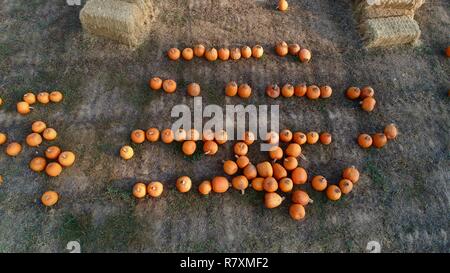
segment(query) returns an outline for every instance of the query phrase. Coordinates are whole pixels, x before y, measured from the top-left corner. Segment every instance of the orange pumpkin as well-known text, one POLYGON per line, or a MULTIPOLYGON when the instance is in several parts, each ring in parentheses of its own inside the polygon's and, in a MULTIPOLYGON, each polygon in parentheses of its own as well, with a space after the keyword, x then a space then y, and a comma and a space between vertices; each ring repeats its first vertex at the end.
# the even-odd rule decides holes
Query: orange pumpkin
POLYGON ((257 177, 257 171, 256 167, 252 164, 250 163, 244 168, 243 173, 249 181, 257 177))
POLYGON ((194 52, 192 48, 184 48, 182 52, 182 56, 184 60, 189 61, 193 59, 194 57, 194 52))
POLYGON ((300 184, 304 184, 307 182, 308 178, 308 177, 307 173, 305 169, 301 167, 297 167, 292 171, 291 176, 292 179, 294 184, 298 185, 300 184))
POLYGON ((278 184, 275 178, 271 177, 268 177, 264 179, 263 184, 263 189, 267 192, 275 192, 278 188, 278 184))
POLYGON ((190 156, 194 154, 196 150, 197 147, 195 141, 190 140, 186 140, 188 141, 183 142, 182 149, 183 153, 188 156, 190 156))
POLYGON ((7 139, 7 135, 4 133, 0 133, 0 145, 4 145, 2 144, 6 143, 7 139))
POLYGON ((344 169, 342 175, 343 178, 346 179, 350 180, 352 183, 356 184, 359 180, 360 174, 358 170, 355 166, 351 166, 344 169))
MULTIPOLYGON (((147 140, 147 141, 152 142, 157 142, 159 140, 160 134, 159 130, 156 128, 150 128, 146 131, 145 136, 147 140)), ((171 130, 170 131, 171 133, 171 130)))
POLYGON ((272 146, 269 151, 269 155, 271 159, 278 160, 282 159, 283 155, 283 151, 281 147, 277 146, 272 146))
POLYGON ((45 154, 46 158, 53 160, 58 158, 61 152, 61 149, 59 147, 55 146, 50 146, 45 150, 45 154))
POLYGON ((146 195, 147 188, 145 184, 141 182, 137 182, 133 187, 133 191, 132 189, 133 196, 139 199, 144 198, 146 195))
POLYGON ((361 91, 360 98, 363 99, 367 97, 373 97, 375 93, 374 89, 373 88, 369 86, 366 86, 361 89, 361 91))
POLYGON ((330 98, 332 95, 332 88, 330 86, 326 85, 325 86, 321 86, 320 89, 320 97, 323 98, 330 98))
POLYGON ((9 156, 14 157, 20 154, 22 150, 22 145, 16 142, 13 142, 9 144, 8 145, 6 148, 6 154, 9 156))
POLYGON ((297 84, 294 88, 294 94, 298 97, 302 97, 306 95, 307 91, 307 85, 304 83, 300 83, 302 84, 297 84))
POLYGON ((227 84, 225 88, 225 92, 226 96, 236 96, 238 91, 238 86, 236 82, 232 81, 227 84))
POLYGON ((263 186, 264 178, 258 177, 256 178, 254 178, 251 183, 251 187, 255 190, 258 191, 262 191, 264 190, 263 186))
POLYGON ((290 44, 288 47, 289 54, 294 56, 298 56, 299 52, 300 52, 301 48, 299 44, 293 43, 295 44, 290 44))
POLYGON ((36 157, 32 159, 29 164, 30 169, 35 172, 40 172, 44 171, 47 163, 45 158, 41 157, 36 157))
POLYGON ((157 77, 154 77, 149 80, 149 86, 151 89, 157 91, 155 90, 160 90, 162 87, 163 82, 161 78, 157 77))
POLYGON ((281 41, 276 45, 275 50, 278 55, 282 57, 286 56, 289 52, 289 48, 287 43, 283 41, 281 41))
POLYGON ((284 166, 286 170, 291 171, 298 167, 298 161, 295 157, 289 156, 291 157, 286 157, 283 162, 283 166, 284 166))
POLYGON ((130 138, 133 143, 140 144, 144 142, 146 138, 146 135, 144 131, 140 129, 138 129, 131 132, 130 138))
POLYGON ((347 89, 346 94, 347 97, 352 100, 358 99, 360 97, 361 91, 358 87, 351 87, 347 89))
POLYGON ((21 115, 25 115, 29 113, 30 113, 32 108, 30 106, 27 102, 21 101, 23 102, 18 102, 16 106, 17 110, 17 112, 21 114, 21 115))
POLYGON ((31 147, 38 147, 42 142, 42 138, 40 134, 36 133, 32 133, 26 137, 26 143, 31 147))
POLYGON ((306 63, 310 61, 312 57, 311 51, 305 48, 302 48, 299 53, 298 55, 301 62, 306 63))
POLYGON ((377 133, 372 136, 373 142, 373 146, 377 148, 381 148, 385 146, 388 140, 385 134, 383 133, 377 133))
POLYGON ((299 144, 295 143, 290 143, 287 147, 285 151, 285 153, 286 155, 291 157, 295 157, 295 158, 300 156, 302 152, 301 146, 299 144))
POLYGON ((256 138, 252 131, 247 131, 244 133, 243 140, 247 145, 252 145, 254 142, 256 138))
POLYGON ((217 193, 225 193, 229 188, 230 184, 227 178, 222 176, 215 176, 211 182, 212 188, 213 191, 217 193))
POLYGON ((198 189, 201 194, 204 195, 209 195, 212 190, 212 185, 210 181, 206 180, 204 181, 200 184, 198 189))
POLYGON ((43 132, 47 127, 47 126, 44 122, 40 121, 37 121, 33 122, 32 126, 32 130, 34 133, 38 133, 39 134, 43 132))
POLYGON ((176 182, 176 188, 177 188, 179 192, 184 193, 189 192, 192 186, 192 182, 190 178, 187 176, 181 176, 183 177, 179 177, 176 182))
POLYGON ((237 157, 236 163, 240 169, 244 169, 249 163, 250 165, 250 161, 248 157, 244 155, 237 157))
POLYGON ((290 84, 286 84, 282 87, 281 92, 282 96, 288 98, 293 96, 295 91, 294 92, 294 87, 290 84))
POLYGON ((260 177, 264 177, 264 178, 268 177, 272 177, 273 175, 273 169, 271 164, 267 161, 259 163, 257 166, 256 166, 258 174, 260 177))
POLYGON ((241 50, 238 48, 233 48, 232 50, 231 48, 230 54, 230 58, 233 60, 239 60, 241 57, 241 50))
POLYGON ((173 142, 174 140, 174 132, 170 129, 166 129, 161 132, 161 139, 163 143, 169 144, 173 142))
POLYGON ((38 102, 42 103, 43 104, 48 104, 50 102, 49 93, 47 92, 42 92, 38 94, 37 97, 38 102))
POLYGON ((313 178, 311 182, 312 188, 317 191, 324 191, 327 187, 328 183, 325 177, 324 177, 320 175, 313 177, 313 178))
POLYGON ((49 94, 49 98, 51 102, 58 103, 62 101, 63 99, 63 94, 59 91, 53 91, 49 94))
POLYGON ((364 111, 369 112, 373 111, 375 107, 376 103, 376 100, 372 97, 365 97, 361 102, 361 107, 364 111))
POLYGON ((392 123, 392 124, 387 125, 384 129, 384 133, 389 141, 396 138, 398 134, 398 130, 395 124, 392 123))
POLYGON ((279 134, 273 131, 271 131, 266 134, 265 140, 267 143, 275 145, 279 143, 279 134))
POLYGON ((215 141, 220 145, 221 145, 227 142, 228 138, 228 135, 226 131, 224 130, 219 130, 219 131, 215 133, 215 141))
POLYGON ((308 99, 315 100, 319 98, 321 93, 320 89, 319 87, 315 85, 310 85, 312 86, 308 86, 307 89, 306 95, 308 99))
POLYGON ((181 128, 180 128, 174 132, 174 140, 178 142, 182 142, 186 140, 187 138, 187 134, 185 130, 181 128))
POLYGON ((313 203, 313 201, 305 191, 301 190, 294 190, 296 191, 292 192, 291 199, 293 203, 303 205, 301 206, 306 206, 311 203, 313 203))
POLYGON ((163 90, 167 93, 173 93, 175 92, 177 88, 177 84, 174 80, 168 79, 167 79, 163 81, 163 86, 162 84, 163 90))
POLYGON ((351 192, 353 188, 353 183, 348 179, 341 179, 338 185, 342 193, 345 195, 351 192))
POLYGON ((373 141, 371 136, 367 134, 360 134, 358 137, 357 141, 360 147, 364 148, 368 148, 372 146, 373 141))
POLYGON ((43 205, 49 207, 54 205, 58 202, 59 198, 59 196, 57 192, 53 191, 48 191, 44 193, 41 198, 41 201, 43 205))
POLYGON ((331 134, 327 132, 322 132, 324 133, 320 134, 320 142, 325 145, 327 145, 331 144, 332 140, 332 136, 331 134))
POLYGON ((215 137, 215 136, 214 132, 210 129, 206 129, 208 130, 203 130, 202 133, 202 140, 205 141, 213 141, 215 137))
POLYGON ((230 56, 230 50, 226 48, 220 48, 218 52, 218 58, 223 61, 225 61, 229 60, 230 56))
POLYGON ((305 210, 303 206, 299 204, 291 204, 289 208, 289 213, 292 219, 298 221, 303 220, 306 214, 305 210))
POLYGON ((289 6, 287 1, 285 0, 279 0, 278 6, 277 9, 284 12, 285 11, 287 11, 288 7, 289 6))
POLYGON ((320 137, 318 133, 313 131, 308 133, 307 134, 307 143, 311 145, 316 144, 319 140, 320 137))
POLYGON ((196 83, 190 83, 187 87, 187 94, 190 96, 194 96, 192 97, 199 96, 201 92, 201 90, 200 85, 196 83))
POLYGON ((155 198, 160 197, 163 192, 164 187, 162 183, 157 181, 156 182, 152 182, 148 184, 147 189, 147 194, 150 196, 155 198))
POLYGON ((287 174, 288 175, 286 170, 281 164, 277 163, 276 163, 272 165, 273 171, 273 175, 275 179, 279 180, 283 178, 287 177, 287 174))
POLYGON ((65 151, 60 154, 58 158, 58 162, 64 167, 69 167, 73 165, 76 157, 74 153, 69 151, 65 151))
MULTIPOLYGON (((29 93, 24 94, 23 99, 23 101, 29 103, 27 104, 32 105, 36 103, 36 97, 33 93, 29 92, 29 93)), ((0 98, 0 105, 2 104, 0 98)))
POLYGON ((268 96, 275 99, 276 97, 277 99, 280 95, 281 91, 277 84, 271 84, 266 87, 266 92, 267 96, 268 96))
POLYGON ((175 61, 179 59, 181 54, 180 50, 176 48, 172 48, 168 50, 167 54, 170 60, 171 60, 175 61))
POLYGON ((251 87, 247 84, 241 84, 238 89, 238 96, 242 98, 249 98, 251 95, 252 91, 251 87))
POLYGON ((47 165, 45 170, 47 175, 51 177, 56 177, 60 175, 62 171, 62 167, 59 163, 53 162, 47 165))
POLYGON ((284 199, 278 194, 274 192, 269 192, 265 194, 264 199, 264 203, 266 207, 267 208, 271 209, 280 206, 284 199))
POLYGON ((239 169, 237 164, 233 161, 232 160, 228 160, 223 163, 223 169, 226 174, 232 176, 230 175, 234 175, 238 170, 239 169))
POLYGON ((279 189, 283 192, 288 192, 292 191, 293 187, 293 182, 290 178, 284 177, 286 178, 282 178, 279 183, 279 189))
POLYGON ((286 143, 291 142, 291 141, 293 137, 293 136, 292 132, 288 129, 285 129, 280 132, 279 137, 281 141, 286 143))
POLYGON ((206 50, 205 54, 205 58, 209 61, 211 62, 216 61, 218 57, 218 53, 216 49, 215 48, 211 48, 207 50, 206 50))
POLYGON ((234 153, 239 156, 242 156, 247 154, 248 152, 248 145, 243 142, 239 142, 234 145, 234 153))
POLYGON ((244 194, 246 189, 248 188, 248 180, 245 176, 241 175, 239 176, 237 176, 232 179, 232 186, 237 190, 241 191, 242 194, 244 194))
POLYGON ((242 58, 248 59, 251 58, 252 54, 252 49, 250 47, 246 46, 245 46, 241 48, 241 54, 242 58))
POLYGON ((298 143, 296 144, 302 145, 306 143, 307 141, 307 137, 304 133, 300 132, 295 132, 293 135, 293 142, 298 143))
POLYGON ((216 142, 209 140, 205 142, 204 142, 203 146, 203 150, 205 154, 211 156, 215 155, 218 151, 218 144, 216 142))
POLYGON ((252 49, 252 56, 257 59, 259 59, 263 56, 264 52, 264 51, 263 47, 259 45, 255 45, 252 49))
POLYGON ((206 49, 202 44, 197 44, 194 48, 194 55, 197 57, 203 57, 205 53, 206 49))
POLYGON ((334 201, 336 201, 340 199, 341 195, 341 191, 339 187, 335 185, 331 185, 327 187, 326 194, 329 200, 334 201))
POLYGON ((127 160, 131 159, 134 155, 134 151, 133 150, 130 146, 123 146, 120 150, 120 155, 123 159, 127 160))

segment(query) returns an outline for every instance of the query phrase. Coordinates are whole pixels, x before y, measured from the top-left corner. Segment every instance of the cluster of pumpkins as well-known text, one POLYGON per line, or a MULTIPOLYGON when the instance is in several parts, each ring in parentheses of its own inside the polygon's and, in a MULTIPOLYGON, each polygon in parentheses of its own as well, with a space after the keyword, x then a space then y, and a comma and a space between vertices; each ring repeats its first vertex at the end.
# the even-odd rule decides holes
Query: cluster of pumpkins
POLYGON ((276 52, 278 56, 283 57, 287 56, 289 54, 298 57, 301 62, 306 63, 310 61, 312 57, 311 51, 310 50, 306 48, 302 48, 299 44, 295 43, 289 44, 284 41, 279 41, 275 46, 275 52, 276 52))
POLYGON ((331 98, 333 90, 330 86, 326 85, 319 87, 316 85, 312 85, 308 86, 304 83, 298 84, 294 86, 291 84, 287 83, 280 88, 277 84, 271 84, 266 87, 266 95, 274 99, 278 98, 280 95, 287 98, 294 96, 301 97, 307 96, 306 97, 311 100, 315 100, 321 98, 331 98))
POLYGON ((374 97, 375 93, 374 89, 370 86, 366 86, 360 89, 361 88, 356 87, 352 87, 348 88, 346 92, 346 96, 351 100, 355 100, 358 99, 360 100, 360 104, 362 109, 367 112, 371 112, 375 109, 376 101, 374 97))
POLYGON ((241 48, 234 48, 230 49, 223 47, 218 50, 214 47, 208 48, 201 44, 197 44, 192 48, 185 48, 181 51, 177 48, 170 48, 167 53, 168 58, 174 61, 178 60, 182 58, 187 61, 191 60, 195 57, 201 58, 203 57, 207 60, 211 62, 215 61, 219 59, 223 61, 232 60, 236 61, 242 59, 248 59, 252 57, 259 59, 264 55, 264 48, 260 45, 256 45, 251 48, 248 46, 244 46, 241 48))
POLYGON ((369 148, 373 146, 377 148, 381 148, 385 146, 387 144, 388 140, 393 140, 397 137, 398 133, 398 130, 395 124, 390 124, 386 126, 385 125, 384 132, 382 133, 376 133, 371 136, 371 135, 364 133, 360 134, 357 139, 358 145, 363 148, 365 149, 369 148))
POLYGON ((59 91, 53 91, 49 93, 47 92, 41 92, 36 95, 34 93, 30 92, 26 93, 23 97, 23 100, 17 103, 16 108, 18 113, 25 115, 31 112, 33 109, 32 105, 38 102, 42 104, 48 104, 49 102, 58 103, 62 101, 63 99, 63 94, 59 91))

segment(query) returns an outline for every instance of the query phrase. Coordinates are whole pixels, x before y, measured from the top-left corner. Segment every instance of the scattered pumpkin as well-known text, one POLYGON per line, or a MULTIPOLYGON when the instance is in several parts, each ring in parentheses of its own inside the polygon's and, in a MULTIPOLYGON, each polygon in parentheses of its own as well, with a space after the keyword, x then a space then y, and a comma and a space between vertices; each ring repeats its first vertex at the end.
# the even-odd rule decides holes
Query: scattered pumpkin
POLYGON ((243 46, 241 49, 241 54, 242 58, 248 59, 251 58, 252 54, 252 50, 251 48, 247 46, 243 46))
POLYGON ((41 197, 41 201, 44 206, 50 207, 54 205, 58 202, 59 198, 59 194, 54 191, 46 191, 41 197))
POLYGON ((204 181, 200 184, 198 189, 199 193, 201 193, 203 195, 209 195, 212 190, 212 186, 210 181, 206 180, 204 181))
POLYGON ((133 187, 132 193, 134 197, 138 198, 139 199, 144 198, 146 196, 147 192, 146 193, 147 188, 145 184, 141 182, 137 182, 133 187))
POLYGON ((291 178, 293 181, 293 183, 297 185, 306 183, 308 179, 308 177, 307 173, 305 169, 301 167, 298 167, 294 169, 291 174, 291 178))
POLYGON ((330 86, 326 85, 325 86, 321 86, 320 89, 320 97, 323 98, 330 98, 332 95, 332 88, 330 86))
POLYGON ((176 187, 180 193, 185 193, 191 190, 192 183, 191 179, 187 176, 181 176, 183 177, 179 177, 176 182, 176 187))
POLYGON ((45 156, 48 160, 49 159, 53 160, 58 158, 61 152, 61 149, 59 147, 55 146, 49 146, 45 151, 45 156))
POLYGON ((349 99, 354 100, 359 98, 361 94, 361 92, 360 88, 352 86, 353 87, 349 87, 346 92, 346 95, 349 99))
POLYGON ((307 141, 307 137, 304 133, 300 132, 295 132, 293 135, 293 142, 298 143, 296 144, 302 145, 306 143, 307 141))
POLYGON ((45 140, 50 141, 55 140, 57 137, 57 133, 55 129, 51 128, 47 128, 43 131, 42 135, 45 140))
POLYGON ((157 77, 154 77, 149 80, 149 86, 151 89, 157 91, 155 90, 160 90, 162 87, 163 82, 161 78, 157 77))
POLYGON ((280 206, 284 199, 278 194, 274 192, 267 192, 269 193, 265 193, 264 199, 265 207, 271 209, 280 206))
POLYGON ((303 206, 307 206, 308 204, 313 203, 313 201, 305 191, 301 190, 294 190, 296 191, 292 192, 291 199, 293 203, 302 205, 303 206))
POLYGON ((272 177, 273 175, 273 169, 271 164, 267 161, 259 163, 257 166, 256 166, 258 174, 260 177, 264 177, 264 178, 268 177, 272 177))
POLYGON ((231 176, 232 175, 236 174, 238 170, 238 166, 235 162, 231 160, 228 160, 223 163, 223 169, 226 174, 231 176))
POLYGON ((194 57, 194 52, 192 48, 184 48, 182 52, 182 56, 184 60, 189 61, 193 59, 194 57))
POLYGON ((185 130, 181 128, 177 129, 174 133, 174 140, 178 142, 182 142, 186 140, 187 136, 187 134, 185 130))
POLYGON ((298 55, 301 62, 306 63, 310 61, 312 57, 311 51, 305 48, 302 48, 299 53, 298 55))
POLYGON ((36 133, 30 133, 26 138, 26 142, 28 146, 33 147, 38 147, 42 142, 42 138, 40 134, 36 133))
POLYGON ((318 142, 320 137, 318 133, 313 131, 312 132, 308 132, 307 135, 307 143, 312 145, 317 143, 318 142))
POLYGON ((241 156, 246 155, 248 152, 248 145, 243 142, 237 142, 234 146, 234 152, 236 155, 241 156))
POLYGON ((177 88, 177 84, 174 80, 168 79, 167 79, 163 81, 163 86, 162 84, 163 90, 167 93, 173 93, 175 92, 177 88))
POLYGON ((248 180, 245 176, 241 175, 239 176, 237 176, 232 179, 232 186, 237 190, 241 191, 242 194, 244 194, 246 189, 248 188, 248 180))
POLYGON ((286 84, 282 87, 281 92, 282 96, 288 98, 292 97, 293 96, 295 91, 293 86, 290 84, 286 84))
POLYGON ((257 177, 257 169, 254 165, 250 163, 244 168, 243 173, 249 181, 257 177))
POLYGON ((358 137, 357 141, 360 147, 364 148, 368 148, 372 146, 373 141, 371 136, 367 134, 360 134, 358 137))
POLYGON ((267 143, 275 145, 279 143, 279 138, 280 140, 279 134, 273 131, 267 133, 265 139, 267 143))
POLYGON ((7 139, 7 135, 4 133, 0 133, 0 145, 4 145, 2 144, 6 143, 7 139))
POLYGON ((200 85, 196 83, 190 83, 187 87, 187 94, 190 96, 194 96, 192 97, 199 96, 201 92, 201 90, 200 85))
POLYGON ((205 53, 206 49, 204 45, 200 44, 197 44, 194 48, 194 55, 197 57, 203 57, 205 53))
POLYGON ((134 155, 134 151, 133 151, 132 147, 128 146, 123 146, 120 150, 120 155, 123 159, 127 160, 131 159, 134 155))
POLYGON ((40 121, 35 121, 35 123, 34 121, 32 125, 31 129, 32 127, 32 132, 40 134, 41 133, 47 128, 47 126, 44 122, 40 121))
POLYGON ((384 128, 384 133, 389 141, 396 138, 398 134, 398 130, 395 124, 392 123, 388 125, 384 128))
POLYGON ((238 156, 236 162, 236 163, 240 169, 244 169, 249 163, 250 165, 250 161, 249 158, 245 155, 241 155, 243 156, 238 156))
POLYGON ((329 200, 334 201, 336 201, 340 199, 341 195, 341 191, 339 187, 335 185, 331 185, 327 187, 326 194, 329 200))
POLYGON ((383 133, 377 133, 372 136, 373 142, 373 146, 377 148, 381 148, 385 146, 388 140, 385 134, 383 133))
POLYGON ((281 91, 278 85, 276 84, 271 84, 266 87, 266 94, 270 97, 274 99, 278 98, 280 96, 281 92, 281 91))
POLYGON ((318 99, 320 96, 321 92, 319 87, 315 85, 310 85, 312 86, 308 86, 307 89, 306 95, 308 99, 314 100, 318 99))
POLYGON ((220 145, 222 145, 227 142, 228 138, 228 135, 226 131, 224 130, 219 130, 219 131, 215 133, 215 141, 220 145))
POLYGON ((70 151, 65 151, 60 154, 58 158, 58 162, 64 167, 69 167, 73 165, 76 157, 74 153, 70 151))
POLYGON ((145 136, 147 140, 147 141, 152 142, 157 142, 159 140, 160 134, 159 130, 156 128, 150 128, 145 132, 145 136))
POLYGON ((6 154, 9 156, 14 157, 20 154, 22 150, 22 145, 16 142, 13 142, 9 144, 8 145, 6 148, 6 154))
POLYGON ((179 59, 181 54, 180 50, 177 48, 170 48, 167 53, 168 56, 170 60, 171 60, 175 61, 179 59))
POLYGON ((264 51, 263 47, 259 45, 255 45, 252 49, 252 56, 257 59, 259 59, 263 56, 264 52, 264 51))
POLYGON ((283 155, 283 151, 281 147, 277 146, 272 146, 269 151, 269 157, 274 160, 278 160, 282 159, 283 155))
POLYGON ((324 177, 320 175, 313 177, 313 178, 311 182, 312 188, 317 191, 324 191, 327 187, 328 183, 325 177, 324 177))
POLYGON ((353 183, 348 179, 341 179, 338 185, 342 193, 345 195, 351 192, 353 188, 353 183))
POLYGON ((273 171, 273 177, 277 180, 279 180, 283 178, 287 177, 287 174, 288 175, 286 170, 281 164, 277 163, 276 163, 272 165, 273 171))
POLYGON ((230 54, 230 58, 233 60, 239 60, 241 57, 241 50, 238 48, 233 48, 232 50, 231 48, 230 54))
POLYGON ((288 47, 289 54, 294 56, 298 56, 299 53, 301 49, 300 45, 296 43, 292 44, 291 43, 288 47))
POLYGON ((361 89, 361 91, 360 98, 363 99, 367 97, 373 97, 375 93, 374 89, 373 88, 369 86, 366 86, 361 89))
POLYGON ((262 191, 264 190, 263 186, 264 178, 258 177, 257 177, 253 179, 251 183, 251 187, 255 190, 258 191, 262 191))
POLYGON ((267 192, 273 192, 277 191, 278 188, 278 184, 275 178, 271 177, 266 177, 263 182, 263 189, 267 192))
POLYGON ((230 184, 227 178, 222 176, 216 176, 216 178, 215 176, 211 182, 212 188, 212 190, 216 193, 225 193, 229 188, 230 184))
POLYGON ((161 132, 161 139, 163 143, 169 144, 173 142, 174 140, 174 132, 170 129, 166 129, 161 132))
POLYGON ((354 184, 356 184, 359 180, 360 174, 358 170, 355 166, 351 166, 349 167, 348 167, 343 170, 342 177, 349 180, 354 184))
POLYGON ((287 143, 291 142, 291 141, 293 137, 293 136, 292 132, 288 129, 284 129, 280 132, 279 137, 279 139, 283 142, 287 143))
POLYGON ((289 213, 292 219, 298 221, 303 220, 306 214, 305 209, 302 205, 298 204, 291 204, 289 208, 289 213))
POLYGON ((48 164, 45 169, 46 174, 51 177, 56 177, 60 175, 62 171, 62 167, 59 163, 55 162, 52 162, 48 164))
POLYGON ((293 182, 290 178, 284 177, 286 178, 282 178, 279 183, 279 187, 282 192, 288 192, 292 191, 293 187, 293 182))
POLYGON ((324 133, 321 133, 319 138, 321 143, 325 145, 327 145, 331 144, 332 140, 332 136, 331 134, 327 132, 322 132, 324 133))
POLYGON ((204 142, 203 146, 203 150, 205 154, 211 156, 215 155, 218 151, 218 144, 214 141, 208 140, 204 142))
POLYGON ((279 0, 278 7, 277 6, 278 10, 285 12, 283 11, 286 11, 288 8, 288 2, 285 0, 279 0))
POLYGON ((188 156, 190 156, 194 154, 196 150, 197 146, 195 141, 190 140, 186 140, 188 141, 183 142, 182 149, 183 153, 188 156))
POLYGON ((252 91, 251 87, 247 84, 241 84, 238 89, 238 96, 242 98, 249 98, 251 95, 252 91))
POLYGON ((246 131, 244 134, 243 141, 248 145, 252 145, 256 139, 256 138, 253 132, 249 131, 246 131))
POLYGON ((50 102, 49 93, 47 92, 42 92, 37 95, 37 101, 43 104, 48 104, 50 102))
POLYGON ((294 94, 298 97, 302 97, 306 95, 307 91, 307 85, 304 83, 300 83, 302 84, 297 84, 294 88, 294 94))
POLYGON ((220 60, 225 61, 229 60, 230 56, 230 50, 227 48, 220 48, 218 52, 218 57, 220 60))
POLYGON ((160 196, 163 192, 164 187, 162 183, 157 181, 156 181, 148 184, 147 189, 147 194, 152 197, 156 198, 160 196))
POLYGON ((25 115, 29 113, 30 113, 31 109, 32 109, 28 103, 23 101, 22 102, 18 102, 16 106, 17 110, 17 112, 23 115, 25 115))
POLYGON ((146 138, 146 134, 143 130, 139 129, 132 131, 131 135, 130 136, 132 142, 138 144, 140 144, 144 142, 146 138))
POLYGON ((23 99, 23 101, 27 102, 30 105, 32 105, 36 103, 36 97, 33 93, 29 92, 29 93, 24 94, 23 99))
POLYGON ((281 41, 276 45, 275 50, 278 55, 282 57, 286 56, 289 52, 289 48, 287 43, 283 41, 281 41))
POLYGON ((376 103, 376 100, 372 97, 365 97, 361 102, 361 106, 364 111, 369 112, 373 111, 375 107, 376 103))
POLYGON ((230 96, 230 97, 238 95, 237 94, 238 90, 238 86, 236 82, 232 81, 233 82, 229 82, 226 86, 225 91, 226 96, 230 96))
POLYGON ((216 49, 215 48, 211 48, 207 50, 206 50, 205 54, 205 58, 209 61, 211 62, 216 61, 218 57, 218 53, 216 49))
POLYGON ((36 157, 32 159, 29 164, 30 169, 35 172, 40 172, 44 171, 47 163, 45 158, 41 157, 36 157))
POLYGON ((49 98, 51 102, 58 103, 62 101, 63 99, 63 94, 59 91, 53 91, 49 94, 49 98))
POLYGON ((298 161, 295 157, 289 156, 290 157, 286 157, 283 162, 283 166, 284 166, 286 170, 291 171, 298 167, 298 161))
POLYGON ((293 157, 297 158, 298 157, 301 155, 302 151, 301 146, 299 144, 295 143, 290 143, 285 150, 285 152, 286 156, 293 157))

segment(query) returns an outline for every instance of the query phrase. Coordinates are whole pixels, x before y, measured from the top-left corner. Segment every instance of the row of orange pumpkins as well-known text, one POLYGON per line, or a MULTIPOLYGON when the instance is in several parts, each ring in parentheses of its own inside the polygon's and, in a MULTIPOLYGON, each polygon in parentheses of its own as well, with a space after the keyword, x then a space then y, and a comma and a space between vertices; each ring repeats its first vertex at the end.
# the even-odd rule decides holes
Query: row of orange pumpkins
POLYGON ((43 104, 47 104, 51 102, 56 103, 58 103, 62 101, 64 96, 63 95, 60 91, 53 91, 49 93, 45 91, 41 92, 36 95, 34 93, 30 92, 27 93, 23 95, 22 101, 18 102, 16 105, 17 112, 23 115, 29 114, 33 108, 31 105, 33 105, 38 102, 38 103, 43 104))

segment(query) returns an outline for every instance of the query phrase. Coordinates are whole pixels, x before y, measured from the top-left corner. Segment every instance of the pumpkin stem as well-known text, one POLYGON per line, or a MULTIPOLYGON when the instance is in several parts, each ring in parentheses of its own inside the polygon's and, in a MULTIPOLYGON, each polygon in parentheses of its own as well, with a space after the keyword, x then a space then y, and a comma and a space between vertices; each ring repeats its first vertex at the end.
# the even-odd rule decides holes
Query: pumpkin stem
POLYGON ((313 203, 315 202, 311 199, 309 199, 308 203, 312 204, 313 203))
POLYGON ((203 154, 207 155, 210 154, 210 151, 208 151, 203 154))
POLYGON ((242 196, 243 195, 245 194, 245 190, 243 188, 241 191, 242 196))
POLYGON ((303 160, 308 161, 306 157, 304 156, 306 155, 300 154, 300 156, 303 160))

